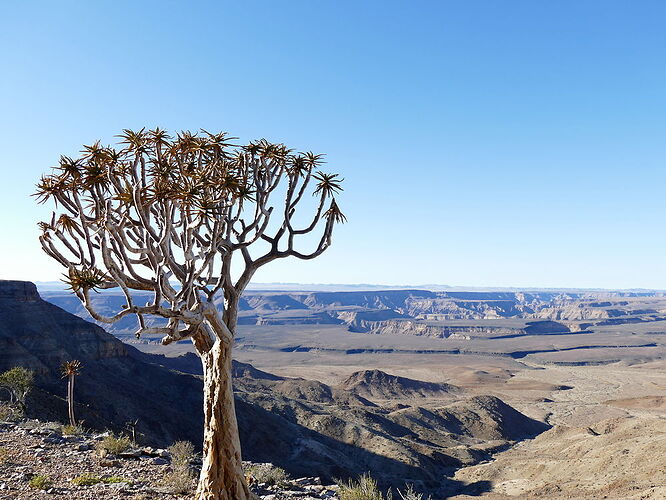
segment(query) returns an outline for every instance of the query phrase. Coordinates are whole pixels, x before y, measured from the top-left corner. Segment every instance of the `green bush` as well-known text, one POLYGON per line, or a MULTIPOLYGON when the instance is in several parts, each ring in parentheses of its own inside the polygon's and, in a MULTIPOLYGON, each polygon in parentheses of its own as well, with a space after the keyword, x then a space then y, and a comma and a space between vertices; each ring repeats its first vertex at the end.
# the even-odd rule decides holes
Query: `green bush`
MULTIPOLYGON (((377 483, 369 474, 364 474, 356 480, 351 480, 347 482, 343 481, 338 481, 339 489, 338 495, 340 500, 385 500, 381 492, 378 488, 377 483)), ((386 500, 392 499, 390 493, 386 500)))
POLYGON ((34 372, 23 367, 15 367, 0 374, 0 386, 10 393, 10 403, 16 403, 23 409, 25 409, 25 401, 27 396, 34 384, 34 372))
POLYGON ((97 484, 103 481, 99 477, 91 475, 85 475, 85 474, 75 478, 71 480, 71 483, 77 486, 89 486, 97 484))
POLYGON ((85 475, 85 474, 75 478, 71 481, 73 485, 80 486, 91 486, 100 483, 110 484, 117 483, 126 483, 131 484, 131 481, 130 481, 118 476, 104 477, 100 477, 92 475, 85 475))
POLYGON ((48 476, 44 475, 35 475, 29 482, 29 486, 35 489, 46 490, 51 486, 52 482, 48 476))
POLYGON ((132 484, 132 481, 126 479, 118 476, 110 476, 112 477, 107 477, 101 478, 101 482, 106 483, 104 484, 125 483, 132 484))
POLYGON ((133 443, 128 437, 124 436, 116 437, 112 435, 107 436, 101 441, 96 444, 96 448, 99 450, 105 450, 109 453, 116 455, 122 453, 131 449, 133 443))

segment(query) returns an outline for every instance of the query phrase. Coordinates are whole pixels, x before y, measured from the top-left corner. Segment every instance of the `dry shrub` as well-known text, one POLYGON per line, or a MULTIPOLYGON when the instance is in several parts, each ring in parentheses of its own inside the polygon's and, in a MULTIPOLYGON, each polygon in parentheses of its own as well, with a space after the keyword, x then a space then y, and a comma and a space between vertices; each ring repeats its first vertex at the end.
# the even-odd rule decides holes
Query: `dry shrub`
POLYGON ((116 437, 112 435, 107 436, 101 441, 96 444, 96 448, 101 451, 105 451, 114 455, 117 455, 124 452, 129 450, 132 446, 132 441, 128 437, 124 436, 116 437))
POLYGON ((194 488, 194 475, 190 467, 190 462, 194 457, 194 445, 187 441, 177 441, 168 448, 171 458, 171 471, 166 473, 162 480, 162 484, 173 493, 178 494, 187 494, 192 492, 194 488))
POLYGON ((398 490, 398 494, 402 500, 431 500, 430 496, 424 498, 423 494, 415 492, 413 485, 409 484, 405 490, 403 491, 398 490))
POLYGON ((285 470, 271 464, 252 464, 244 467, 244 472, 250 483, 265 483, 269 485, 283 485, 289 478, 289 477, 285 470))
POLYGON ((24 416, 24 412, 20 406, 5 402, 0 402, 0 421, 15 422, 21 420, 24 416))
MULTIPOLYGON (((338 481, 339 489, 338 495, 340 500, 384 500, 384 497, 379 489, 375 480, 368 474, 364 474, 356 480, 351 480, 347 482, 343 481, 338 481)), ((392 499, 390 493, 387 499, 388 500, 392 499)))

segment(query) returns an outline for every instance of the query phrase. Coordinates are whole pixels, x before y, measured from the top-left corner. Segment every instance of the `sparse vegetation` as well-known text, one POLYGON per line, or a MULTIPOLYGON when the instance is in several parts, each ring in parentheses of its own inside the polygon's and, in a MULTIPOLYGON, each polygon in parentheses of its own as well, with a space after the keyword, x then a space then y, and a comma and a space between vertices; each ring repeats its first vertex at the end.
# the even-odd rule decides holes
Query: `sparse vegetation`
POLYGON ((8 450, 4 447, 0 447, 0 465, 5 464, 7 461, 9 454, 8 450))
POLYGON ((102 441, 97 443, 96 448, 101 451, 105 451, 114 455, 117 455, 124 452, 129 450, 132 446, 132 442, 129 438, 125 436, 121 436, 117 437, 113 435, 106 436, 102 441))
POLYGON ((167 472, 162 480, 163 486, 173 493, 178 494, 185 495, 190 493, 194 490, 195 482, 194 474, 189 469, 179 468, 174 468, 169 472, 167 472))
POLYGON ((9 392, 11 404, 17 404, 23 412, 25 409, 25 401, 28 394, 32 389, 34 385, 34 371, 21 367, 15 367, 0 374, 0 387, 9 392))
POLYGON ((62 434, 65 435, 75 436, 85 434, 87 431, 82 425, 78 424, 73 426, 71 425, 66 425, 62 426, 61 431, 62 434))
POLYGON ((17 405, 5 402, 0 402, 0 421, 5 421, 12 422, 17 421, 23 418, 24 414, 23 410, 17 405))
POLYGON ((48 489, 52 485, 52 481, 48 476, 44 475, 36 475, 30 479, 29 484, 30 487, 36 489, 44 490, 48 489))
POLYGON ((122 483, 122 482, 131 484, 131 482, 119 476, 101 477, 90 475, 85 474, 72 479, 71 483, 77 486, 91 486, 100 483, 111 484, 118 483, 122 483))
POLYGON ((125 483, 132 484, 132 482, 124 478, 117 476, 112 476, 108 477, 105 477, 101 479, 102 482, 106 484, 122 483, 124 482, 125 483))
POLYGON ((101 480, 99 477, 91 475, 85 475, 85 474, 75 478, 71 480, 71 483, 77 486, 89 486, 97 484, 101 482, 101 480))
POLYGON ((414 489, 413 485, 409 484, 405 490, 403 491, 398 490, 398 494, 402 500, 431 500, 431 496, 425 497, 421 493, 417 493, 414 489))
POLYGON ((188 441, 178 441, 169 446, 167 450, 171 456, 171 461, 173 466, 180 465, 185 465, 189 466, 190 461, 194 458, 195 452, 194 445, 188 441))
MULTIPOLYGON (((342 481, 337 481, 340 488, 339 493, 340 500, 384 500, 384 497, 379 489, 375 480, 368 474, 364 474, 356 480, 342 481)), ((391 496, 390 492, 386 500, 391 500, 392 494, 391 496)))
POLYGON ((283 485, 289 478, 289 476, 285 470, 271 464, 253 464, 245 468, 245 475, 250 483, 265 483, 269 485, 283 485))
POLYGON ((163 479, 164 486, 174 493, 179 494, 186 494, 191 493, 194 488, 194 475, 190 467, 190 462, 194 457, 195 450, 193 444, 187 441, 177 441, 168 448, 171 458, 171 471, 166 474, 163 479))

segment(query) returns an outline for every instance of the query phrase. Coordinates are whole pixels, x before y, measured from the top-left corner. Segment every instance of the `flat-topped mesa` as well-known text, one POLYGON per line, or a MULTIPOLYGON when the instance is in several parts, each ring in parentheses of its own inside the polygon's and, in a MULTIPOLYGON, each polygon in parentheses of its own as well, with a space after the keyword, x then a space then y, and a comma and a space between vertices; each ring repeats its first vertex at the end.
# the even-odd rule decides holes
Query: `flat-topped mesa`
POLYGON ((10 280, 0 280, 0 300, 14 300, 24 302, 40 300, 40 296, 34 283, 26 281, 10 280))

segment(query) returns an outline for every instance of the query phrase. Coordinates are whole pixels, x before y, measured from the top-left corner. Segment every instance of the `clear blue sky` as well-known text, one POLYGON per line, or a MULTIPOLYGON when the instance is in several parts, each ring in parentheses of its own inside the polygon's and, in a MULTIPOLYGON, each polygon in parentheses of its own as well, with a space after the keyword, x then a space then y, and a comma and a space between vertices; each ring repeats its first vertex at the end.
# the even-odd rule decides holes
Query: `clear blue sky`
POLYGON ((329 169, 343 173, 347 188, 340 202, 350 221, 338 229, 331 250, 313 262, 283 261, 257 274, 256 281, 410 284, 429 283, 489 286, 645 287, 666 288, 666 2, 660 1, 354 1, 161 2, 149 2, 0 2, 0 228, 0 278, 56 280, 62 270, 40 253, 35 222, 45 215, 29 196, 35 181, 63 154, 72 155, 98 137, 109 143, 122 128, 220 129, 246 140, 261 137, 328 154, 329 169))

